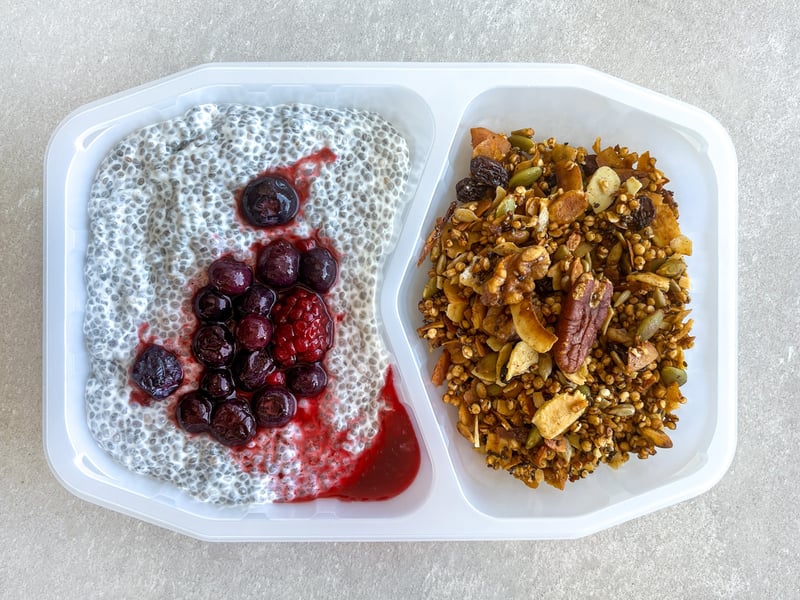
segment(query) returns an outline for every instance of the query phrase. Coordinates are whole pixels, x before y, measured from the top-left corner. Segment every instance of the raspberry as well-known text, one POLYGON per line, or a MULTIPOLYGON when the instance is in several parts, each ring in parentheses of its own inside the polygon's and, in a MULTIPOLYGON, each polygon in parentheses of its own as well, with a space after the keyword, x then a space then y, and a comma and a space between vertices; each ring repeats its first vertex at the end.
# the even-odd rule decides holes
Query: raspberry
POLYGON ((273 357, 283 368, 291 366, 298 362, 309 363, 320 361, 333 343, 333 322, 321 296, 305 288, 297 287, 278 302, 273 310, 275 329, 273 336, 273 357))

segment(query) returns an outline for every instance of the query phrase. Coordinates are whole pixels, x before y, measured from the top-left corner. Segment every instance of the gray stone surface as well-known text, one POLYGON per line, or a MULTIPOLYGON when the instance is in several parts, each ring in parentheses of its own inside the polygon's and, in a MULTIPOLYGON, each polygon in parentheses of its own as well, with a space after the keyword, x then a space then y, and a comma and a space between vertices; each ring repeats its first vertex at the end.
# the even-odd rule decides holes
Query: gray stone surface
POLYGON ((405 597, 468 598, 797 598, 800 525, 796 508, 800 488, 798 379, 800 279, 795 268, 800 249, 795 146, 800 136, 800 53, 797 41, 800 19, 792 2, 757 2, 753 0, 564 2, 560 1, 458 2, 374 0, 370 2, 211 2, 207 0, 115 2, 84 0, 69 2, 5 0, 0 14, 0 307, 0 598, 178 598, 187 597, 374 598, 405 597), (560 542, 210 544, 187 538, 79 500, 60 486, 47 467, 42 450, 41 385, 42 161, 49 136, 62 118, 82 104, 206 61, 289 61, 345 60, 578 62, 699 106, 719 119, 731 134, 739 157, 739 447, 732 467, 717 487, 697 498, 581 540, 560 542))

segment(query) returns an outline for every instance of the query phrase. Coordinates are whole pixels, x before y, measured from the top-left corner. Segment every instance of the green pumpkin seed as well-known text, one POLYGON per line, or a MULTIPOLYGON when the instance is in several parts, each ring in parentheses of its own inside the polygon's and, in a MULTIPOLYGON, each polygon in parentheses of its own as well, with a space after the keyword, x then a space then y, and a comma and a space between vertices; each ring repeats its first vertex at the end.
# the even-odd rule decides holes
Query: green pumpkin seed
POLYGON ((658 308, 665 308, 667 304, 667 300, 665 294, 660 288, 655 288, 653 295, 654 301, 654 305, 658 308))
POLYGON ((508 140, 513 147, 516 147, 526 152, 528 152, 535 146, 535 142, 530 138, 523 135, 513 134, 508 137, 508 140))
POLYGON ((535 424, 531 429, 527 437, 525 444, 525 449, 530 449, 534 447, 540 443, 543 439, 541 434, 535 424))
POLYGON ((436 277, 431 277, 426 284, 423 290, 423 299, 430 298, 438 292, 437 279, 436 277))
POLYGON ((644 341, 650 339, 659 329, 663 322, 664 314, 662 310, 657 310, 643 319, 642 320, 637 329, 637 336, 639 340, 644 341))
POLYGON ((529 186, 539 179, 542 174, 542 168, 538 166, 528 168, 524 169, 514 174, 509 181, 508 188, 511 190, 519 186, 529 186))
POLYGON ((500 201, 495 211, 495 216, 500 217, 505 215, 509 213, 513 213, 516 208, 516 204, 515 200, 511 197, 506 197, 500 201))
POLYGON ((667 366, 661 369, 661 382, 665 385, 670 385, 673 383, 677 382, 680 387, 687 382, 687 373, 682 369, 670 366, 667 366))
POLYGON ((655 272, 659 275, 672 278, 680 276, 686 270, 686 265, 682 259, 670 258, 657 268, 655 272))
POLYGON ((624 304, 631 296, 631 291, 626 289, 622 291, 619 295, 617 299, 613 304, 613 308, 617 308, 624 304))

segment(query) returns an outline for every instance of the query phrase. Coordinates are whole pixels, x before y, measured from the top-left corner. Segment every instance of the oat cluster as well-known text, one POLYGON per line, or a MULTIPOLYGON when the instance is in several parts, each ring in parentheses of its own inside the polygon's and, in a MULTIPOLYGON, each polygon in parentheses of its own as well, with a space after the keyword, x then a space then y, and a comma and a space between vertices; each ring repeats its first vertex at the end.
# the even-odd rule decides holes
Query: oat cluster
POLYGON ((205 501, 235 503, 285 500, 323 492, 348 465, 326 464, 323 456, 311 472, 302 463, 301 445, 309 445, 299 427, 290 425, 275 438, 267 474, 246 473, 225 448, 209 439, 188 437, 171 421, 172 407, 157 402, 145 407, 130 402, 130 371, 141 331, 174 350, 186 367, 185 387, 189 388, 198 375, 190 356, 189 339, 195 324, 190 305, 195 286, 210 263, 227 253, 247 260, 253 244, 270 240, 267 232, 243 226, 236 214, 235 193, 261 171, 290 164, 327 146, 338 158, 323 168, 311 186, 311 197, 296 222, 298 235, 308 235, 314 230, 331 239, 341 255, 339 281, 328 297, 330 311, 339 316, 335 344, 325 362, 331 378, 329 401, 321 411, 324 424, 333 432, 347 431, 345 445, 354 461, 378 430, 379 394, 389 359, 376 320, 376 291, 382 265, 391 243, 388 235, 403 197, 409 169, 409 152, 404 138, 378 115, 351 109, 342 110, 297 104, 269 107, 207 104, 193 108, 184 115, 135 131, 117 144, 99 166, 87 206, 90 230, 85 272, 87 298, 84 331, 90 362, 85 401, 89 429, 100 446, 128 469, 166 481, 205 501))
POLYGON ((673 445, 669 433, 678 424, 677 410, 686 400, 680 389, 686 380, 684 351, 693 345, 688 305, 690 283, 684 258, 691 254, 691 242, 679 231, 677 202, 664 186, 669 182, 648 152, 639 154, 620 146, 602 148, 598 138, 590 150, 548 140, 536 141, 530 128, 504 135, 477 127, 471 131, 473 150, 469 175, 456 184, 451 204, 427 238, 420 266, 430 257, 429 277, 418 306, 424 322, 417 332, 440 355, 432 374, 433 384, 444 387, 443 401, 457 407, 457 429, 485 458, 488 467, 506 470, 534 489, 543 481, 558 488, 591 474, 602 462, 617 468, 632 455, 643 459, 673 445))

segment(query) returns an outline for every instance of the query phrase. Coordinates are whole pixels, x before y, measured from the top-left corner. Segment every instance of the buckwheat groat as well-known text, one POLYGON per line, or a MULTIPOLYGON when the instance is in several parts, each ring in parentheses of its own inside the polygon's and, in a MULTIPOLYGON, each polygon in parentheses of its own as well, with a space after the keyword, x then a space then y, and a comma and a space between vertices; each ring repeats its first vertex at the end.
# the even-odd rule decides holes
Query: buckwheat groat
POLYGON ((379 429, 380 393, 389 359, 376 322, 376 285, 389 244, 386 236, 403 201, 410 157, 405 140, 391 125, 373 113, 294 104, 269 107, 212 104, 195 107, 182 116, 133 132, 117 144, 100 165, 90 195, 88 213, 91 230, 85 269, 87 297, 84 331, 91 362, 86 394, 88 427, 101 447, 129 469, 170 482, 202 500, 229 503, 279 501, 322 494, 349 470, 379 429), (268 462, 260 473, 242 466, 241 458, 207 436, 189 436, 171 418, 178 395, 144 406, 131 402, 130 371, 142 334, 165 345, 180 359, 184 369, 184 392, 200 377, 191 355, 189 336, 195 325, 191 303, 199 278, 215 260, 227 254, 245 260, 255 244, 270 241, 269 231, 244 225, 237 213, 235 193, 261 172, 293 163, 326 147, 336 159, 322 166, 311 184, 309 198, 291 226, 293 235, 308 236, 315 232, 331 240, 340 260, 337 282, 325 297, 331 313, 337 316, 336 342, 327 355, 328 391, 313 435, 339 436, 340 448, 314 450, 312 434, 291 422, 270 440, 268 462), (302 461, 311 456, 316 464, 310 469, 302 461))

